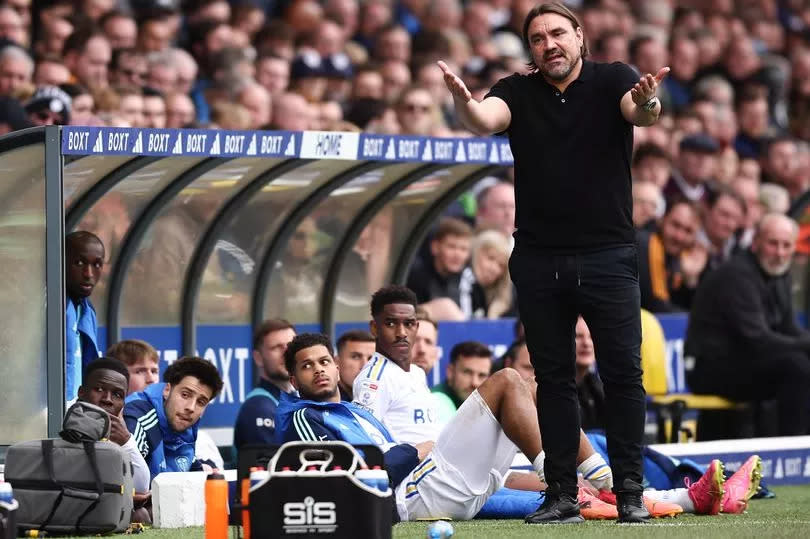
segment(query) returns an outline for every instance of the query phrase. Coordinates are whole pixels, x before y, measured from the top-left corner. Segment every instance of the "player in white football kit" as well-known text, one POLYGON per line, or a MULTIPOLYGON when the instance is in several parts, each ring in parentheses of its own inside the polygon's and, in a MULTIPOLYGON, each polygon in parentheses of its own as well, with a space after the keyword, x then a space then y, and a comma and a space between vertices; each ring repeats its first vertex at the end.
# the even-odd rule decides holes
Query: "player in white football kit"
POLYGON ((464 402, 451 422, 440 430, 433 397, 427 387, 424 371, 409 361, 418 323, 415 315, 417 298, 410 289, 392 285, 378 291, 372 296, 370 329, 376 340, 376 354, 354 381, 355 403, 370 411, 390 432, 397 442, 415 444, 431 440, 437 441, 432 451, 397 488, 400 516, 404 519, 447 517, 458 519, 472 519, 490 495, 503 486, 508 470, 519 447, 539 472, 540 436, 534 404, 535 392, 512 368, 494 374, 464 402))

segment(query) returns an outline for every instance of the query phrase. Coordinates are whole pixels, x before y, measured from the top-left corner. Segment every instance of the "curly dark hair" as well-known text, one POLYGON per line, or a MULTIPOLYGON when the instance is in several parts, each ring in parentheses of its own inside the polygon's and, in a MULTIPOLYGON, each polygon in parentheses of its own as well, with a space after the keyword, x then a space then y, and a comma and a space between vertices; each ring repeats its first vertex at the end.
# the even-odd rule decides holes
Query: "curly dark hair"
POLYGON ((285 361, 285 367, 291 376, 295 373, 296 354, 301 350, 315 346, 322 345, 332 354, 333 352, 331 340, 328 336, 320 333, 303 333, 294 337, 292 341, 287 346, 284 357, 285 361))
POLYGON ((203 384, 212 389, 211 401, 221 392, 223 385, 223 381, 216 367, 209 361, 199 357, 191 356, 187 356, 179 359, 172 363, 166 370, 163 377, 164 382, 173 385, 180 383, 185 376, 192 376, 196 378, 203 384))
POLYGON ((411 304, 416 309, 418 302, 416 295, 412 290, 404 286, 396 285, 389 285, 378 290, 372 296, 370 307, 372 317, 375 317, 381 313, 385 305, 396 304, 411 304))

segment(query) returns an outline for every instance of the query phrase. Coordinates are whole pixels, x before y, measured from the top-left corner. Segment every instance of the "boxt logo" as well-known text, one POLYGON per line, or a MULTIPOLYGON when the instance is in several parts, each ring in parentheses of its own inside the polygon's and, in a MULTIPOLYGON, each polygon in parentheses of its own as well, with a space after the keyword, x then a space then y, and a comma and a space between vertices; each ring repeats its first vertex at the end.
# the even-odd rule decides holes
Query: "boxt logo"
POLYGON ((283 505, 284 525, 284 532, 290 534, 305 534, 309 533, 326 534, 334 533, 337 527, 337 515, 334 502, 316 502, 313 497, 308 496, 301 502, 288 502, 283 505))

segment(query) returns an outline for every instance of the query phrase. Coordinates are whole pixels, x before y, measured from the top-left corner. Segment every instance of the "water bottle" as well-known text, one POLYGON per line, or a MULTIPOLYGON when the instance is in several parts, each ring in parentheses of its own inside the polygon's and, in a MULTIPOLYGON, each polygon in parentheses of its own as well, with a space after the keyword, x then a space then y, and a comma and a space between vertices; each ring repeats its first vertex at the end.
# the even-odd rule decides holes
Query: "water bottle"
POLYGON ((213 473, 208 476, 205 485, 205 500, 206 504, 205 519, 205 539, 227 539, 228 535, 228 510, 227 506, 228 496, 228 484, 223 475, 217 473, 213 473))

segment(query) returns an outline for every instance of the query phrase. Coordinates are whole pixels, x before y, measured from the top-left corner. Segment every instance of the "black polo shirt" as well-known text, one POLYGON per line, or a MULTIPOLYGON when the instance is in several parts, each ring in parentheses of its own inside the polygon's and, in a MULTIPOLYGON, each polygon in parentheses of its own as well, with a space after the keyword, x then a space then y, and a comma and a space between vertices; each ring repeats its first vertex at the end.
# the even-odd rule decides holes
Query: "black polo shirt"
POLYGON ((595 249, 634 242, 630 169, 632 152, 633 126, 623 118, 620 108, 620 99, 640 78, 630 66, 620 63, 607 64, 584 61, 580 76, 561 93, 538 73, 527 75, 514 74, 497 82, 487 95, 501 98, 510 108, 511 122, 507 131, 515 161, 516 216, 516 238, 519 244, 526 243, 538 248, 564 252, 595 249))

